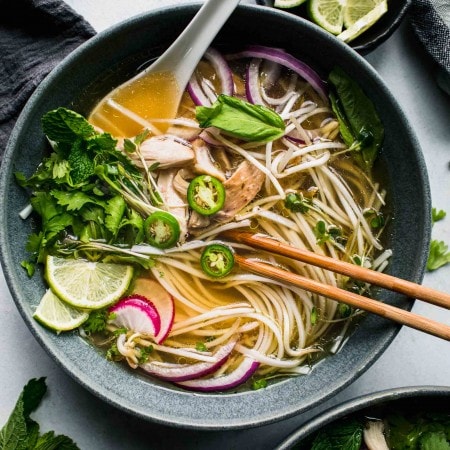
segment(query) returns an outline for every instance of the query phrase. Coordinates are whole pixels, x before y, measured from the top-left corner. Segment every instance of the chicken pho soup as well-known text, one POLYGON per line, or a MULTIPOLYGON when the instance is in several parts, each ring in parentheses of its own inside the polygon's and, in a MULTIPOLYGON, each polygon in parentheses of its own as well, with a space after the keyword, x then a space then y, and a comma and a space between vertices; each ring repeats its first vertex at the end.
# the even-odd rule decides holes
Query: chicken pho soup
POLYGON ((168 98, 177 87, 169 73, 142 79, 138 87, 116 91, 102 99, 87 118, 63 107, 49 112, 42 119, 44 131, 52 145, 51 154, 30 178, 20 180, 32 190, 32 205, 42 219, 41 239, 34 248, 35 262, 44 263, 49 287, 34 317, 57 332, 75 328, 111 360, 123 362, 135 370, 194 391, 223 391, 241 386, 245 389, 263 387, 281 377, 307 375, 317 360, 338 350, 345 342, 362 311, 284 283, 239 269, 236 254, 366 296, 371 286, 325 270, 247 247, 230 238, 235 231, 260 234, 291 245, 382 272, 389 263, 390 250, 383 248, 380 237, 385 227, 384 190, 372 176, 372 167, 383 140, 383 126, 372 103, 349 74, 336 66, 323 80, 309 65, 280 49, 254 46, 231 53, 209 48, 193 75, 176 114, 168 98), (53 228, 39 202, 44 197, 64 224, 53 228), (61 315, 49 314, 50 306, 61 315))

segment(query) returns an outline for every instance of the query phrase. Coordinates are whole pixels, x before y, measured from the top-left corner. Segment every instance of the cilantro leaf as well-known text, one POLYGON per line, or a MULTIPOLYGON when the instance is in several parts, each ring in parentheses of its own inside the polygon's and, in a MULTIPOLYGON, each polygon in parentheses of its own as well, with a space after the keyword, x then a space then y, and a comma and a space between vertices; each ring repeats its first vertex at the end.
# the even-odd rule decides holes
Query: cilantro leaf
POLYGON ((440 210, 438 211, 437 209, 433 207, 432 210, 432 221, 433 225, 434 223, 444 219, 446 217, 446 213, 444 210, 440 210))
POLYGON ((437 269, 449 263, 450 263, 450 252, 448 252, 448 246, 442 241, 432 240, 430 244, 430 249, 428 258, 426 266, 428 271, 432 271, 437 269))

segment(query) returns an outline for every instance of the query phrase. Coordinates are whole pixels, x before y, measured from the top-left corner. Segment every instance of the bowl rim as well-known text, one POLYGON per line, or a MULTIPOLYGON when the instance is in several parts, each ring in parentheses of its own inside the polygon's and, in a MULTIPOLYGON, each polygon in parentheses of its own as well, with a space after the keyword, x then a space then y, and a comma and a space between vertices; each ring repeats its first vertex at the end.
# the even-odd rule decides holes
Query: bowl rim
MULTIPOLYGON (((377 346, 371 355, 361 359, 354 370, 344 374, 339 383, 329 383, 329 390, 325 393, 314 393, 309 402, 289 403, 290 399, 298 390, 294 382, 290 383, 291 391, 289 396, 283 393, 285 382, 281 382, 262 390, 242 393, 222 394, 203 394, 180 391, 175 391, 181 398, 181 403, 189 403, 192 408, 200 407, 199 399, 206 398, 218 408, 219 413, 209 410, 207 416, 200 418, 181 416, 180 410, 168 413, 153 410, 147 406, 137 405, 113 391, 96 379, 88 379, 82 369, 67 358, 63 351, 53 344, 47 331, 37 324, 27 310, 25 302, 21 298, 21 286, 14 275, 15 267, 11 267, 12 257, 5 233, 0 233, 0 257, 7 283, 19 311, 34 336, 56 363, 77 382, 107 403, 136 416, 162 424, 187 428, 218 430, 246 428, 272 423, 295 415, 306 410, 319 401, 324 401, 343 389, 369 368, 391 343, 401 329, 399 325, 382 322, 383 330, 382 338, 377 340, 377 346), (219 409, 231 402, 228 398, 240 400, 244 396, 252 394, 254 400, 267 407, 262 392, 266 390, 281 403, 275 413, 262 409, 257 414, 250 417, 244 407, 234 416, 223 418, 219 409)), ((142 15, 132 17, 99 33, 71 53, 46 77, 33 94, 20 115, 9 140, 0 171, 0 192, 7 192, 7 185, 11 178, 15 143, 20 135, 20 130, 29 117, 32 117, 41 96, 64 71, 82 57, 85 50, 95 48, 111 35, 120 35, 152 18, 176 15, 180 12, 193 15, 201 4, 195 3, 161 7, 142 15)), ((368 63, 345 44, 337 42, 326 32, 319 29, 308 21, 285 12, 272 9, 263 10, 257 5, 239 5, 236 13, 260 13, 292 21, 309 32, 318 33, 323 40, 337 46, 352 59, 356 58, 359 65, 363 67, 391 103, 401 119, 407 124, 406 117, 397 102, 375 70, 368 63)), ((418 268, 414 275, 418 283, 423 278, 426 249, 418 256, 418 268)), ((412 129, 408 127, 411 139, 415 142, 414 148, 419 150, 416 155, 418 163, 422 170, 426 170, 420 147, 412 129)), ((153 385, 155 395, 160 395, 164 399, 169 400, 173 389, 153 385)), ((424 199, 429 210, 431 206, 427 175, 424 171, 423 178, 424 199)), ((0 226, 4 228, 7 219, 3 207, 0 211, 0 226)), ((378 318, 368 317, 369 323, 375 322, 378 318)), ((431 231, 425 225, 425 233, 431 231)), ((411 301, 409 309, 414 305, 411 301)))
POLYGON ((275 450, 286 450, 290 449, 302 439, 306 438, 325 426, 350 414, 388 402, 413 398, 444 396, 450 398, 450 386, 428 385, 411 386, 387 388, 379 391, 364 394, 331 407, 319 413, 307 421, 290 434, 280 443, 276 446, 275 450))

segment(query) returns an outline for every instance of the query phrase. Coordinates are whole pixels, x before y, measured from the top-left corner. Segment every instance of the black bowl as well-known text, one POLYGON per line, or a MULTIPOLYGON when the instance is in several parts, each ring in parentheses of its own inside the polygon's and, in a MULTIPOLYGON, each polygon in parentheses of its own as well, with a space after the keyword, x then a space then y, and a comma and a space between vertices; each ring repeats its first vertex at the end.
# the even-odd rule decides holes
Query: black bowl
MULTIPOLYGON (((370 28, 363 33, 348 45, 362 55, 366 55, 388 39, 391 35, 398 27, 405 16, 412 0, 388 0, 388 11, 370 28)), ((302 5, 293 8, 285 9, 285 11, 309 20, 305 1, 302 5)), ((258 4, 271 7, 274 5, 274 0, 257 0, 258 4)))
POLYGON ((281 450, 310 448, 310 442, 320 430, 340 420, 350 417, 382 417, 387 413, 398 411, 405 413, 443 412, 450 415, 450 387, 438 386, 417 386, 415 387, 402 387, 389 389, 365 395, 333 407, 318 415, 308 421, 276 447, 276 450, 281 450))
MULTIPOLYGON (((366 316, 340 352, 317 365, 310 375, 282 380, 266 388, 254 391, 205 394, 187 392, 167 383, 130 373, 124 365, 112 364, 75 334, 56 335, 39 325, 31 316, 45 290, 45 285, 41 277, 28 278, 20 263, 27 258, 25 243, 32 227, 29 221, 22 221, 17 214, 29 202, 28 195, 14 182, 14 171, 32 173, 42 158, 47 144, 42 132, 40 120, 44 113, 59 106, 65 106, 86 114, 98 99, 124 80, 145 61, 160 54, 180 34, 201 5, 187 5, 163 8, 129 19, 95 36, 67 57, 40 85, 24 109, 12 133, 3 161, 0 174, 0 195, 3 202, 0 211, 0 256, 7 282, 20 313, 36 338, 49 354, 79 383, 112 405, 143 418, 175 426, 209 429, 243 428, 273 422, 313 408, 345 387, 369 368, 388 346, 400 330, 400 326, 376 316, 366 316)), ((324 79, 333 66, 339 65, 357 80, 382 114, 385 130, 384 146, 377 163, 379 171, 384 172, 393 217, 385 244, 394 250, 389 273, 416 282, 421 281, 427 256, 430 233, 431 204, 427 174, 421 150, 413 131, 395 99, 374 69, 358 54, 329 34, 304 19, 275 9, 240 5, 215 40, 214 46, 254 44, 282 47, 314 67, 324 79)), ((412 307, 412 300, 396 293, 378 292, 378 299, 408 310, 412 307)))

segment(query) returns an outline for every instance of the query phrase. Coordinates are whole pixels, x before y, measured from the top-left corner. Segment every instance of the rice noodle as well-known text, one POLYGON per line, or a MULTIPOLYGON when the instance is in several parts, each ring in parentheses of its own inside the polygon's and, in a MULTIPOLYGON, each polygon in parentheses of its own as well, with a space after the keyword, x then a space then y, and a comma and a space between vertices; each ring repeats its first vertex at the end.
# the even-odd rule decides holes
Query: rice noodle
MULTIPOLYGON (((223 223, 214 216, 208 217, 208 225, 193 232, 182 245, 163 250, 144 244, 132 246, 130 254, 152 255, 157 263, 149 270, 155 280, 175 299, 175 321, 164 343, 155 343, 153 339, 138 335, 120 335, 117 339, 118 350, 131 367, 139 367, 140 346, 152 346, 151 361, 161 366, 180 360, 212 362, 217 349, 239 336, 239 340, 229 358, 210 376, 217 377, 230 373, 249 358, 260 364, 254 376, 271 378, 309 374, 313 361, 342 348, 348 338, 353 320, 361 315, 360 311, 352 312, 351 318, 341 317, 339 303, 287 283, 235 269, 223 278, 213 279, 203 272, 199 260, 205 246, 222 242, 221 233, 235 229, 253 230, 295 247, 351 262, 360 260, 375 270, 385 270, 393 251, 383 248, 379 239, 382 230, 373 230, 366 216, 374 211, 377 215, 385 204, 385 193, 370 175, 356 165, 351 153, 339 135, 339 124, 322 90, 310 85, 296 73, 287 71, 288 66, 274 63, 244 52, 245 59, 237 61, 238 53, 227 60, 234 72, 234 84, 238 95, 250 98, 256 104, 270 107, 279 113, 286 125, 283 138, 265 143, 257 142, 243 143, 213 127, 201 132, 213 158, 215 152, 219 152, 230 167, 223 171, 229 180, 235 167, 245 160, 262 172, 265 178, 259 193, 223 223), (295 210, 287 203, 292 192, 301 199, 303 208, 295 210)), ((235 250, 309 279, 345 289, 348 278, 308 264, 263 253, 255 254, 248 246, 233 244, 235 250)), ((186 114, 175 119, 152 119, 150 124, 125 110, 121 112, 157 134, 161 134, 154 124, 170 125, 195 131, 198 125, 193 118, 195 104, 188 97, 182 107, 186 114)), ((189 83, 203 105, 210 105, 220 93, 219 81, 198 71, 189 83)), ((152 206, 145 197, 139 199, 150 213, 152 206)), ((198 168, 187 165, 186 170, 196 174, 198 168)), ((283 51, 277 50, 277 58, 283 58, 283 51)), ((163 206, 170 211, 171 204, 163 206)))

